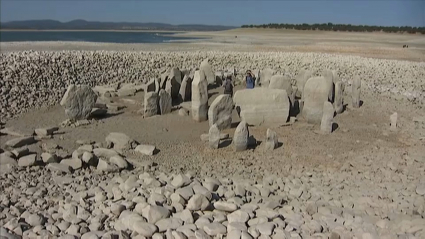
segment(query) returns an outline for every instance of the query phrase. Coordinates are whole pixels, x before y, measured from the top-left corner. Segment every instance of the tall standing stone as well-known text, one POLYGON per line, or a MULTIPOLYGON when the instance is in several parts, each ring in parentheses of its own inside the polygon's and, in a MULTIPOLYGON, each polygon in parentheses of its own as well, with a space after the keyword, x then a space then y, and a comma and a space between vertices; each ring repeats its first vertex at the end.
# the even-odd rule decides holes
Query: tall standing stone
POLYGON ((331 103, 327 101, 323 103, 323 113, 321 121, 321 126, 320 128, 322 133, 328 134, 332 132, 332 128, 334 113, 335 112, 332 103, 331 103))
POLYGON ((249 136, 249 132, 247 123, 245 121, 241 121, 237 127, 234 133, 233 140, 234 147, 236 152, 241 151, 243 151, 247 149, 249 136))
POLYGON ((360 103, 361 85, 361 81, 359 77, 357 76, 356 75, 353 81, 352 88, 352 104, 353 108, 358 108, 360 107, 360 103))
POLYGON ((275 71, 269 68, 267 68, 265 69, 260 71, 259 76, 255 76, 258 77, 259 77, 259 84, 263 87, 269 87, 269 84, 271 79, 274 74, 275 71))
POLYGON ((304 69, 300 71, 295 80, 296 80, 296 85, 298 89, 298 91, 296 95, 296 97, 302 97, 303 92, 304 88, 305 85, 307 81, 313 74, 313 72, 308 70, 304 70, 304 69))
POLYGON ((271 129, 267 129, 266 138, 264 144, 264 150, 267 151, 271 151, 278 147, 278 138, 276 132, 272 131, 271 129))
POLYGON ((179 92, 179 97, 181 102, 189 101, 191 98, 191 96, 192 78, 191 78, 187 75, 185 75, 182 81, 179 92))
POLYGON ((172 88, 169 90, 172 99, 177 99, 179 95, 179 91, 181 86, 182 81, 181 77, 181 73, 179 69, 177 68, 172 68, 168 77, 166 85, 166 89, 168 88, 172 88))
POLYGON ((154 92, 158 93, 160 89, 160 84, 158 79, 152 78, 154 79, 152 79, 145 85, 144 90, 145 93, 150 92, 154 92))
POLYGON ((321 121, 323 112, 323 108, 324 102, 328 101, 329 94, 329 90, 331 87, 330 82, 322 77, 315 77, 309 79, 306 83, 304 87, 303 98, 303 108, 302 113, 308 123, 315 124, 319 124, 321 121))
POLYGON ((219 130, 224 130, 222 129, 230 128, 232 120, 233 101, 231 96, 226 94, 222 94, 217 97, 213 102, 210 107, 208 111, 208 115, 209 123, 210 127, 215 124, 216 124, 219 130))
POLYGON ((208 106, 208 83, 206 78, 200 71, 196 71, 194 75, 194 78, 192 82, 192 116, 195 121, 200 122, 205 121, 207 120, 208 106))
POLYGON ((161 115, 162 115, 166 114, 171 113, 172 104, 172 100, 170 94, 164 90, 162 88, 159 93, 159 106, 161 115))
POLYGON ((158 114, 158 94, 154 92, 146 92, 144 98, 144 117, 150 117, 158 114))
POLYGON ((330 87, 329 90, 328 98, 332 103, 334 99, 334 72, 333 72, 329 70, 324 70, 322 73, 323 78, 325 79, 330 87))
POLYGON ((208 59, 205 59, 205 60, 201 62, 200 68, 199 72, 200 70, 201 75, 204 75, 206 78, 208 84, 214 84, 215 82, 215 72, 213 71, 208 59))
POLYGON ((209 132, 209 146, 214 149, 218 149, 220 140, 220 132, 216 124, 214 124, 210 127, 209 132))
POLYGON ((336 113, 340 114, 341 113, 343 112, 343 108, 344 88, 344 83, 340 81, 335 83, 335 91, 334 106, 336 113))
POLYGON ((95 104, 97 99, 97 95, 92 89, 92 88, 87 85, 77 85, 72 84, 68 86, 68 87, 60 103, 60 105, 64 107, 66 115, 68 116, 70 120, 79 120, 88 118, 95 104))
POLYGON ((295 100, 295 96, 293 93, 293 89, 292 87, 290 78, 286 75, 276 75, 272 76, 269 84, 269 88, 272 89, 279 89, 286 90, 288 96, 291 102, 292 107, 293 105, 295 100))

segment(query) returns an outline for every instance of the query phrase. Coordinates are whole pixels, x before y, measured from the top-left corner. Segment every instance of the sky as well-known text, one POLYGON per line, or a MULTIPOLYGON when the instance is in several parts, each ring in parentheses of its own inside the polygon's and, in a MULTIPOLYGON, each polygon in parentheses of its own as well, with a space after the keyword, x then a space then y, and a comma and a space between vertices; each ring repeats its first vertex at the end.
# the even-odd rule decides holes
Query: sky
POLYGON ((310 24, 331 22, 337 24, 393 26, 408 26, 425 27, 425 0, 327 0, 299 0, 295 1, 287 0, 262 1, 258 0, 243 1, 229 0, 199 0, 183 1, 143 0, 136 1, 126 0, 46 0, 0 0, 1 6, 0 22, 20 20, 30 20, 49 19, 63 21, 82 19, 90 21, 139 22, 154 22, 174 24, 200 24, 238 26, 246 24, 291 23, 297 24, 306 23, 310 24))

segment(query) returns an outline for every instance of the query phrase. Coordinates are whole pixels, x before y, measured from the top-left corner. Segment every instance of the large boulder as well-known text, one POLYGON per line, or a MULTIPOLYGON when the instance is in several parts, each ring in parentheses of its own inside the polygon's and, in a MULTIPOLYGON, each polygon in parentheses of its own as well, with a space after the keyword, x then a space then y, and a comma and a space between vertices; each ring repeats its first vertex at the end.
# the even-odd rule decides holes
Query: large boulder
POLYGON ((262 125, 266 125, 271 127, 285 124, 288 118, 290 108, 290 104, 286 90, 272 89, 261 87, 262 88, 246 89, 236 91, 234 98, 235 105, 242 120, 244 120, 247 124, 259 126, 262 125))
POLYGON ((205 76, 208 83, 209 84, 215 84, 215 72, 213 71, 208 59, 205 59, 205 60, 201 62, 200 68, 199 70, 201 74, 205 76))
POLYGON ((144 117, 150 117, 158 114, 158 94, 155 92, 146 92, 144 98, 144 117))
POLYGON ((222 94, 224 95, 219 95, 213 102, 210 107, 208 111, 209 126, 211 127, 212 125, 216 124, 218 129, 221 130, 228 128, 230 128, 232 120, 233 101, 231 96, 226 94, 222 94))
POLYGON ((302 92, 303 94, 304 87, 308 79, 311 78, 314 72, 309 70, 304 70, 304 69, 300 71, 295 80, 296 80, 296 85, 298 90, 296 94, 296 97, 302 97, 302 92))
POLYGON ((205 121, 207 120, 208 106, 208 83, 206 78, 200 71, 196 71, 192 83, 192 116, 195 121, 200 122, 205 121))
POLYGON ((306 83, 304 88, 303 97, 304 104, 302 113, 308 123, 316 124, 320 124, 322 119, 323 109, 324 102, 328 101, 330 89, 332 87, 329 81, 322 77, 315 77, 309 79, 306 83))
POLYGON ((123 133, 116 132, 112 132, 108 134, 108 135, 105 139, 106 143, 109 145, 114 146, 112 147, 116 150, 126 150, 135 148, 137 145, 137 143, 132 139, 130 137, 123 133))
POLYGON ((287 94, 288 95, 292 105, 294 104, 295 98, 295 94, 294 94, 290 78, 286 75, 273 75, 271 79, 269 84, 269 88, 272 89, 279 89, 286 90, 287 94))
POLYGON ((92 88, 86 85, 76 85, 72 84, 68 86, 68 87, 60 103, 60 105, 64 107, 66 115, 72 120, 80 120, 88 118, 95 104, 97 99, 97 95, 92 89, 92 88))

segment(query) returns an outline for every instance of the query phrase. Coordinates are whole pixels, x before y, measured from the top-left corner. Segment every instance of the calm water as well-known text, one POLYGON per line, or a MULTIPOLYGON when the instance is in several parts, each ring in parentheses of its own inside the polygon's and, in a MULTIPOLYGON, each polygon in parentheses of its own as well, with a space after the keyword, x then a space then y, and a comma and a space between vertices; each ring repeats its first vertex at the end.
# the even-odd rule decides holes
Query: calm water
POLYGON ((197 39, 195 38, 172 37, 173 33, 145 32, 124 32, 102 31, 0 31, 0 42, 10 42, 15 41, 19 42, 24 41, 74 41, 97 42, 120 43, 160 43, 167 42, 171 40, 182 40, 197 39))

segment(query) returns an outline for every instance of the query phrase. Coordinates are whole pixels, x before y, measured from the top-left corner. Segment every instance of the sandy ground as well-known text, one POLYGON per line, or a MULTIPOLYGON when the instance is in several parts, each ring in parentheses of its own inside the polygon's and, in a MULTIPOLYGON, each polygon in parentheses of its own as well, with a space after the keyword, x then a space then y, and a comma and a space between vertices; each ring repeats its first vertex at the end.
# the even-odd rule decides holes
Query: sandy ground
POLYGON ((237 29, 233 30, 212 32, 190 32, 176 33, 175 36, 203 38, 196 40, 178 40, 178 37, 174 42, 159 44, 126 44, 104 43, 60 42, 38 42, 0 43, 1 52, 28 50, 106 50, 129 51, 196 51, 201 50, 238 51, 248 52, 257 51, 314 52, 330 53, 354 55, 376 58, 405 60, 414 61, 425 61, 425 35, 413 34, 359 33, 312 31, 282 30, 260 29, 237 29), (409 48, 401 48, 405 44, 409 45, 409 48))

